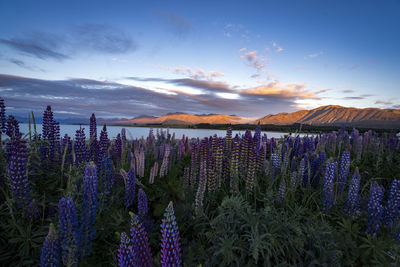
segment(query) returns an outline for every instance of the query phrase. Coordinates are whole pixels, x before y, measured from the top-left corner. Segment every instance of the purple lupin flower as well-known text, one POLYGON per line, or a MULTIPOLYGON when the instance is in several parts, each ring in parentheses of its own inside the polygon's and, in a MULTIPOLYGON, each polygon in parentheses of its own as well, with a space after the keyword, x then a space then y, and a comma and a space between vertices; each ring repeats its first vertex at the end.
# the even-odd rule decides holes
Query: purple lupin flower
POLYGON ((138 191, 138 214, 140 218, 144 218, 147 216, 148 210, 148 202, 147 197, 143 189, 141 187, 138 191))
POLYGON ((326 167, 324 180, 323 185, 323 208, 327 213, 331 209, 333 202, 333 186, 337 167, 337 163, 331 161, 327 163, 326 167))
POLYGON ((6 123, 6 132, 5 130, 6 135, 8 135, 11 139, 16 137, 20 133, 19 130, 19 125, 17 120, 15 119, 13 115, 9 115, 7 120, 6 123))
POLYGON ((182 266, 181 256, 180 239, 178 227, 174 214, 173 204, 171 200, 165 211, 161 226, 160 225, 162 235, 161 244, 161 267, 167 267, 174 266, 178 267, 182 266))
POLYGON ((128 172, 126 180, 125 200, 124 204, 128 207, 133 205, 135 195, 135 191, 136 179, 135 170, 133 166, 131 166, 128 172))
POLYGON ((118 134, 114 143, 114 154, 115 158, 119 161, 121 160, 122 152, 122 143, 121 136, 122 135, 118 134))
POLYGON ((29 183, 26 171, 28 156, 26 144, 26 141, 21 139, 21 134, 19 134, 8 143, 9 154, 8 169, 11 188, 13 195, 14 200, 17 206, 25 208, 30 204, 32 200, 30 192, 29 183))
POLYGON ((195 202, 195 206, 196 210, 200 207, 204 206, 203 205, 203 201, 204 195, 206 188, 206 183, 207 183, 205 171, 206 162, 205 160, 201 160, 200 165, 200 170, 199 179, 198 188, 196 192, 195 202))
POLYGON ((99 149, 99 157, 101 158, 108 153, 109 140, 108 137, 106 125, 104 124, 103 128, 100 134, 99 149))
POLYGON ((207 165, 207 187, 209 192, 213 192, 216 190, 217 182, 216 184, 215 165, 215 158, 212 152, 212 150, 210 150, 208 154, 207 165))
POLYGON ((86 148, 84 128, 79 128, 81 129, 77 130, 76 131, 74 146, 74 150, 76 159, 75 159, 78 164, 87 160, 87 148, 86 148))
POLYGON ((370 195, 367 206, 368 216, 368 223, 366 233, 372 235, 377 235, 378 233, 383 220, 384 208, 381 202, 383 198, 385 190, 383 186, 379 186, 379 184, 375 181, 371 186, 370 195))
POLYGON ((40 266, 43 267, 56 267, 60 266, 60 244, 58 236, 53 223, 51 223, 50 226, 48 234, 45 239, 43 245, 41 253, 40 262, 41 260, 40 266))
POLYGON ((2 98, 0 98, 0 131, 1 133, 5 133, 6 129, 6 123, 5 108, 4 99, 2 98))
POLYGON ((138 216, 132 213, 131 214, 131 226, 130 230, 132 246, 134 252, 135 260, 137 266, 149 267, 153 266, 153 261, 151 251, 147 234, 138 216))
POLYGON ((112 161, 111 156, 107 155, 105 155, 101 161, 100 163, 99 176, 99 191, 103 193, 103 197, 108 197, 111 191, 112 185, 111 181, 112 177, 113 162, 112 161))
POLYGON ((384 222, 386 226, 390 226, 394 224, 399 215, 400 211, 400 180, 393 180, 390 187, 389 191, 389 195, 387 201, 387 203, 385 207, 384 222))
POLYGON ((90 137, 90 159, 94 161, 96 164, 103 158, 98 158, 98 152, 99 152, 97 136, 97 127, 96 118, 94 113, 93 112, 90 118, 90 133, 89 131, 90 137))
POLYGON ((52 123, 53 121, 53 113, 49 104, 43 114, 42 131, 42 137, 44 140, 48 140, 50 137, 53 127, 52 123))
POLYGON ((247 174, 246 184, 246 188, 249 193, 252 193, 253 191, 255 175, 256 155, 256 148, 254 147, 251 151, 249 157, 249 162, 247 174))
POLYGON ((58 206, 59 214, 60 234, 62 253, 62 260, 65 266, 78 266, 78 261, 79 245, 80 235, 78 221, 75 203, 72 198, 61 198, 58 206))
POLYGON ((92 242, 94 238, 95 234, 95 226, 98 204, 98 199, 97 188, 98 184, 97 171, 96 165, 92 164, 88 164, 85 168, 84 175, 84 179, 82 201, 82 208, 80 230, 81 236, 80 243, 80 247, 81 257, 89 256, 91 253, 92 242))
POLYGON ((360 182, 360 177, 359 172, 357 167, 356 169, 349 184, 349 190, 347 195, 344 209, 346 214, 350 216, 352 216, 357 206, 358 202, 358 197, 360 182))
POLYGON ((118 250, 118 266, 121 267, 136 267, 135 254, 132 245, 130 245, 130 241, 131 241, 127 234, 123 231, 121 234, 121 240, 120 247, 118 250))
POLYGON ((275 177, 279 176, 281 167, 281 162, 280 155, 276 153, 272 153, 271 155, 272 171, 272 178, 277 178, 275 177))
POLYGON ((278 191, 278 195, 277 200, 279 204, 282 204, 283 202, 284 197, 286 188, 286 184, 283 178, 280 183, 278 191))
POLYGON ((350 152, 348 151, 344 151, 342 154, 340 164, 338 175, 338 182, 337 186, 339 194, 341 194, 344 190, 346 183, 347 178, 350 170, 350 152))

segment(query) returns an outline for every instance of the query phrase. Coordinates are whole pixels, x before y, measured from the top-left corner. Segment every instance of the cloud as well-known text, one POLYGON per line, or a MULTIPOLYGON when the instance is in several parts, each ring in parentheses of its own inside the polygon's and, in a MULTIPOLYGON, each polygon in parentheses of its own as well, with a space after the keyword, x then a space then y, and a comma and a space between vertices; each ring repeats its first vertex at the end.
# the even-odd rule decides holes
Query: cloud
POLYGON ((354 93, 354 90, 348 89, 344 90, 341 91, 344 93, 354 93))
POLYGON ((241 56, 241 58, 245 58, 249 64, 249 65, 258 70, 260 70, 264 68, 266 66, 264 62, 266 58, 257 56, 258 51, 254 50, 252 51, 250 51, 241 56))
POLYGON ((284 50, 281 46, 280 46, 274 41, 272 44, 275 49, 275 51, 279 53, 280 52, 284 50))
POLYGON ((157 68, 158 68, 170 71, 172 70, 174 74, 178 74, 187 76, 194 79, 201 79, 212 80, 213 78, 224 77, 225 73, 213 70, 208 71, 202 69, 198 67, 190 68, 192 67, 183 66, 179 67, 175 66, 170 66, 158 65, 157 68))
POLYGON ((393 105, 393 102, 389 101, 382 100, 378 100, 374 103, 376 104, 383 105, 393 105))
POLYGON ((317 57, 323 55, 323 52, 321 51, 322 52, 310 54, 304 57, 305 60, 310 59, 316 58, 317 57))
POLYGON ((86 53, 119 54, 128 53, 137 50, 137 45, 133 39, 122 30, 108 25, 100 24, 83 24, 70 27, 63 36, 58 35, 47 32, 41 32, 35 31, 24 34, 24 37, 13 37, 8 39, 4 38, 0 39, 0 45, 6 46, 23 54, 45 60, 50 59, 60 61, 72 58, 75 54, 86 53))
POLYGON ((371 96, 374 96, 370 94, 363 94, 359 96, 352 96, 344 97, 341 99, 350 100, 360 100, 365 99, 371 96))
POLYGON ((122 54, 137 50, 137 45, 130 36, 120 29, 108 25, 100 24, 84 24, 72 27, 71 38, 71 43, 74 47, 76 46, 90 51, 92 50, 108 54, 122 54))
POLYGON ((172 12, 168 10, 158 9, 155 13, 156 17, 158 17, 161 21, 165 23, 170 30, 176 35, 181 37, 186 35, 190 32, 191 26, 191 22, 181 14, 179 14, 172 12))
POLYGON ((253 88, 251 88, 244 90, 243 95, 256 95, 262 97, 274 98, 293 99, 318 99, 317 95, 313 92, 305 89, 308 85, 304 83, 290 83, 285 85, 281 84, 279 80, 276 80, 266 85, 253 88))
POLYGON ((31 111, 41 115, 46 105, 51 105, 60 117, 69 117, 73 116, 88 117, 94 111, 98 117, 134 117, 143 114, 157 116, 176 111, 198 114, 204 113, 235 114, 242 116, 263 116, 268 113, 281 112, 283 107, 288 111, 296 110, 297 100, 318 98, 315 94, 306 89, 306 84, 294 83, 283 85, 278 81, 261 87, 244 89, 236 88, 225 83, 213 81, 189 79, 172 79, 131 77, 132 83, 126 84, 109 81, 103 81, 79 78, 60 80, 47 80, 0 74, 0 89, 8 107, 13 108, 15 115, 24 116, 31 111), (185 88, 194 88, 202 91, 201 95, 189 93, 185 88), (136 86, 134 81, 150 83, 142 86, 136 86), (171 85, 176 86, 176 89, 171 89, 171 85), (157 82, 156 87, 153 82, 157 82))
POLYGON ((55 50, 58 48, 58 41, 54 40, 51 42, 45 42, 46 38, 42 36, 42 34, 35 33, 33 36, 24 38, 0 39, 0 44, 2 44, 20 52, 24 54, 36 57, 42 59, 54 59, 60 61, 64 60, 69 58, 69 56, 55 50))

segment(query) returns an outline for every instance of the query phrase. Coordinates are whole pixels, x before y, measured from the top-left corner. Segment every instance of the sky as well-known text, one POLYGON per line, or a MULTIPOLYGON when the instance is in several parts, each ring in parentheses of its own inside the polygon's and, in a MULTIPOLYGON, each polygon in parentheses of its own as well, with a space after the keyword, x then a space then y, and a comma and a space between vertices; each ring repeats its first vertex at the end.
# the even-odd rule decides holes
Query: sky
POLYGON ((400 108, 400 1, 207 1, 34 1, 0 0, 0 97, 5 99, 7 111, 21 117, 27 117, 30 110, 40 115, 47 105, 51 105, 56 117, 89 117, 92 112, 103 118, 131 118, 143 115, 159 116, 167 113, 182 112, 197 114, 233 114, 244 117, 257 118, 270 114, 314 108, 325 105, 338 105, 352 107, 400 108))

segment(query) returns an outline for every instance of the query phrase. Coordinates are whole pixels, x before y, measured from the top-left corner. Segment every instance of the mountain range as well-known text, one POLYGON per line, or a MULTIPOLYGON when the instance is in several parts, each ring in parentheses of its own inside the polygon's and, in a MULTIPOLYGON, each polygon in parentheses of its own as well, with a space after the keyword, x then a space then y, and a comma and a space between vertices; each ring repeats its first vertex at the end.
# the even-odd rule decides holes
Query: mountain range
POLYGON ((336 106, 338 105, 328 105, 309 110, 302 110, 290 113, 286 113, 270 114, 258 119, 241 117, 235 115, 217 114, 198 115, 183 113, 178 113, 168 114, 158 117, 146 116, 142 116, 127 120, 122 120, 114 121, 115 124, 161 124, 165 125, 178 124, 197 124, 201 123, 218 124, 240 124, 253 123, 283 125, 290 125, 295 123, 299 123, 313 125, 340 125, 345 124, 360 127, 389 128, 396 128, 400 127, 400 109, 359 108, 336 106))

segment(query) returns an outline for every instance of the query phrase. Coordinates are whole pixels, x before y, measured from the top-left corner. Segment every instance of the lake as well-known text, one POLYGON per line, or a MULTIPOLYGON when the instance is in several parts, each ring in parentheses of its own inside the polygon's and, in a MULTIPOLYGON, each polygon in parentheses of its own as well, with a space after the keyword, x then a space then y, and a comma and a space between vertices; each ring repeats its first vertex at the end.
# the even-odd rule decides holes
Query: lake
MULTIPOLYGON (((172 135, 175 132, 175 138, 180 138, 184 135, 190 138, 202 138, 211 136, 215 134, 221 137, 226 136, 226 130, 204 129, 182 129, 170 128, 168 132, 172 135)), ((118 133, 121 133, 121 129, 124 128, 126 129, 126 135, 128 139, 134 139, 148 136, 150 129, 149 127, 131 127, 111 126, 107 126, 108 137, 112 139, 116 137, 118 133)), ((60 125, 60 133, 63 137, 66 133, 71 137, 75 137, 76 130, 79 129, 79 125, 60 125)), ((273 138, 278 138, 289 133, 277 132, 264 132, 263 130, 262 134, 267 134, 268 138, 275 137, 273 138)), ((29 131, 29 124, 25 123, 20 123, 20 131, 26 135, 29 131)), ((83 125, 82 128, 84 128, 86 137, 90 136, 89 135, 89 125, 83 125)), ((42 134, 42 125, 37 123, 37 132, 42 134)), ((237 134, 244 134, 245 131, 241 131, 233 130, 233 137, 237 134)), ((97 126, 97 136, 99 137, 103 126, 97 126)), ((153 128, 154 135, 156 134, 157 128, 153 128)), ((164 131, 168 128, 162 128, 164 131)), ((32 129, 33 132, 33 126, 32 129)))

